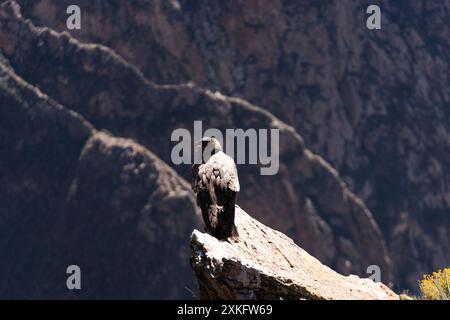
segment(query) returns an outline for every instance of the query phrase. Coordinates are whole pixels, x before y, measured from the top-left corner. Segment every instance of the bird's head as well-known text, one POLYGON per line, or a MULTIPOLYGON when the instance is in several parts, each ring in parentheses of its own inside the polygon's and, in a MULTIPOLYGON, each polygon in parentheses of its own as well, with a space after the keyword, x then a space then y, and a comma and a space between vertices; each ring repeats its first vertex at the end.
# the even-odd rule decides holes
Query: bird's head
POLYGON ((201 139, 201 140, 197 142, 198 147, 201 148, 203 162, 206 162, 211 156, 220 151, 222 151, 222 147, 220 141, 213 136, 211 137, 205 137, 201 139))

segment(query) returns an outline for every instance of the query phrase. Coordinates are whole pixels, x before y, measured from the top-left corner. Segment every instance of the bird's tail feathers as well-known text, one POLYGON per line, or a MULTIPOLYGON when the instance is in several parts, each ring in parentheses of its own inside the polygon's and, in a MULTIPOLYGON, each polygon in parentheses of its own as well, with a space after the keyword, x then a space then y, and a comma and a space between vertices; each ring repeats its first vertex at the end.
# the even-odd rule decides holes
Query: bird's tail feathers
POLYGON ((209 206, 208 210, 209 216, 209 220, 212 228, 217 228, 219 223, 219 217, 221 213, 219 207, 213 204, 209 206))

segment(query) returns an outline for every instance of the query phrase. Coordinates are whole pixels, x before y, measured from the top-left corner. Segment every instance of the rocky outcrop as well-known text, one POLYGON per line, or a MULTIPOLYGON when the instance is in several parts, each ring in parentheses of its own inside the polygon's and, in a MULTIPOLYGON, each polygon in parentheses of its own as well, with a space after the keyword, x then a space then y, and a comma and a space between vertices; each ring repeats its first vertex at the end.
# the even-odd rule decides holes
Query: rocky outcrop
POLYGON ((195 289, 192 275, 188 268, 188 247, 186 243, 189 226, 200 226, 198 213, 189 184, 181 178, 170 168, 147 149, 127 139, 116 138, 100 132, 91 137, 86 143, 79 158, 75 175, 67 195, 68 215, 64 221, 68 229, 67 236, 71 239, 66 247, 70 260, 79 263, 87 272, 86 279, 86 292, 82 293, 82 298, 94 298, 98 297, 117 298, 173 299, 182 297, 193 298, 195 289))
POLYGON ((0 62, 0 183, 0 250, 2 257, 0 265, 0 298, 193 298, 195 283, 189 266, 187 241, 192 227, 199 227, 199 217, 189 185, 161 160, 144 147, 131 140, 118 138, 97 130, 79 114, 60 105, 16 75, 3 58, 0 62), (67 267, 74 264, 80 266, 82 291, 71 291, 66 289, 67 267))
MULTIPOLYGON (((370 208, 382 230, 393 257, 398 285, 414 288, 421 274, 448 265, 449 248, 450 170, 450 134, 448 106, 450 98, 449 67, 449 3, 444 1, 385 1, 379 4, 382 12, 382 31, 369 31, 365 26, 365 12, 370 2, 363 0, 308 1, 254 0, 207 1, 203 0, 145 1, 120 1, 108 7, 103 1, 79 0, 83 15, 82 29, 70 32, 81 41, 101 43, 113 49, 140 69, 145 76, 156 83, 175 84, 190 81, 227 95, 239 96, 268 110, 301 133, 307 145, 313 152, 321 155, 341 174, 342 178, 370 208)), ((60 31, 66 30, 64 13, 71 0, 20 0, 25 12, 37 25, 50 27, 60 31)), ((313 245, 319 241, 302 239, 293 225, 277 226, 317 253, 322 250, 313 245)), ((286 196, 281 202, 292 204, 286 196)), ((253 214, 259 214, 251 207, 253 214)))
POLYGON ((197 277, 201 295, 205 299, 298 299, 321 300, 367 299, 376 300, 399 299, 398 295, 381 283, 376 283, 368 279, 362 279, 354 275, 342 276, 320 262, 298 246, 287 236, 264 225, 252 218, 240 208, 236 206, 236 225, 239 236, 237 240, 231 241, 221 241, 211 235, 195 230, 191 237, 191 263, 197 277))
POLYGON ((371 213, 362 201, 350 191, 337 172, 326 161, 306 148, 302 138, 295 129, 281 121, 269 112, 242 99, 228 97, 216 92, 205 90, 193 84, 177 85, 158 85, 148 80, 141 72, 111 50, 101 45, 83 44, 65 33, 59 33, 47 28, 38 28, 21 16, 18 6, 13 2, 6 2, 0 8, 0 46, 14 69, 25 79, 68 108, 82 115, 98 129, 106 129, 114 135, 133 139, 148 148, 176 170, 180 176, 188 178, 190 170, 189 165, 175 166, 169 157, 172 145, 169 141, 173 129, 184 128, 192 130, 194 120, 203 120, 203 128, 253 128, 280 129, 280 172, 275 176, 260 177, 258 166, 240 166, 239 171, 242 188, 238 201, 242 207, 250 209, 258 219, 287 233, 322 262, 335 268, 346 275, 351 272, 365 276, 368 265, 378 264, 381 268, 383 280, 387 283, 392 281, 392 266, 382 235, 371 213))

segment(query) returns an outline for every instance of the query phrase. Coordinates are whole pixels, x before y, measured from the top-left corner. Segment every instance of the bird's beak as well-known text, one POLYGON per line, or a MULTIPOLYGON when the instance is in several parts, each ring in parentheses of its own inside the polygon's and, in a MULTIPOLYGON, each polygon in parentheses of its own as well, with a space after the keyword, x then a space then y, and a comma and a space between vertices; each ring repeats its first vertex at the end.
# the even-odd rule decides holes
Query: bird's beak
POLYGON ((214 137, 203 137, 203 138, 199 140, 194 144, 198 145, 203 146, 201 145, 205 142, 209 142, 208 143, 214 140, 214 137))
POLYGON ((202 140, 197 140, 199 141, 195 142, 194 147, 196 149, 200 149, 201 151, 202 147, 202 140))

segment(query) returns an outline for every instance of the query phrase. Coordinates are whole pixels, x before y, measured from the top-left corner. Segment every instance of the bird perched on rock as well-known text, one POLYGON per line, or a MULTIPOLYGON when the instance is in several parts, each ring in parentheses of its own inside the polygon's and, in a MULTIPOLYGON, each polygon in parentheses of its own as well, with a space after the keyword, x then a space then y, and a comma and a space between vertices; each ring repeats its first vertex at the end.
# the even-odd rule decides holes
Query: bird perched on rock
POLYGON ((192 186, 197 198, 197 205, 201 208, 203 218, 207 231, 217 238, 223 240, 237 237, 237 233, 234 222, 235 214, 235 205, 236 195, 240 188, 236 165, 233 159, 223 152, 220 142, 215 137, 205 137, 199 143, 199 147, 202 153, 202 164, 193 164, 192 171, 192 186))

